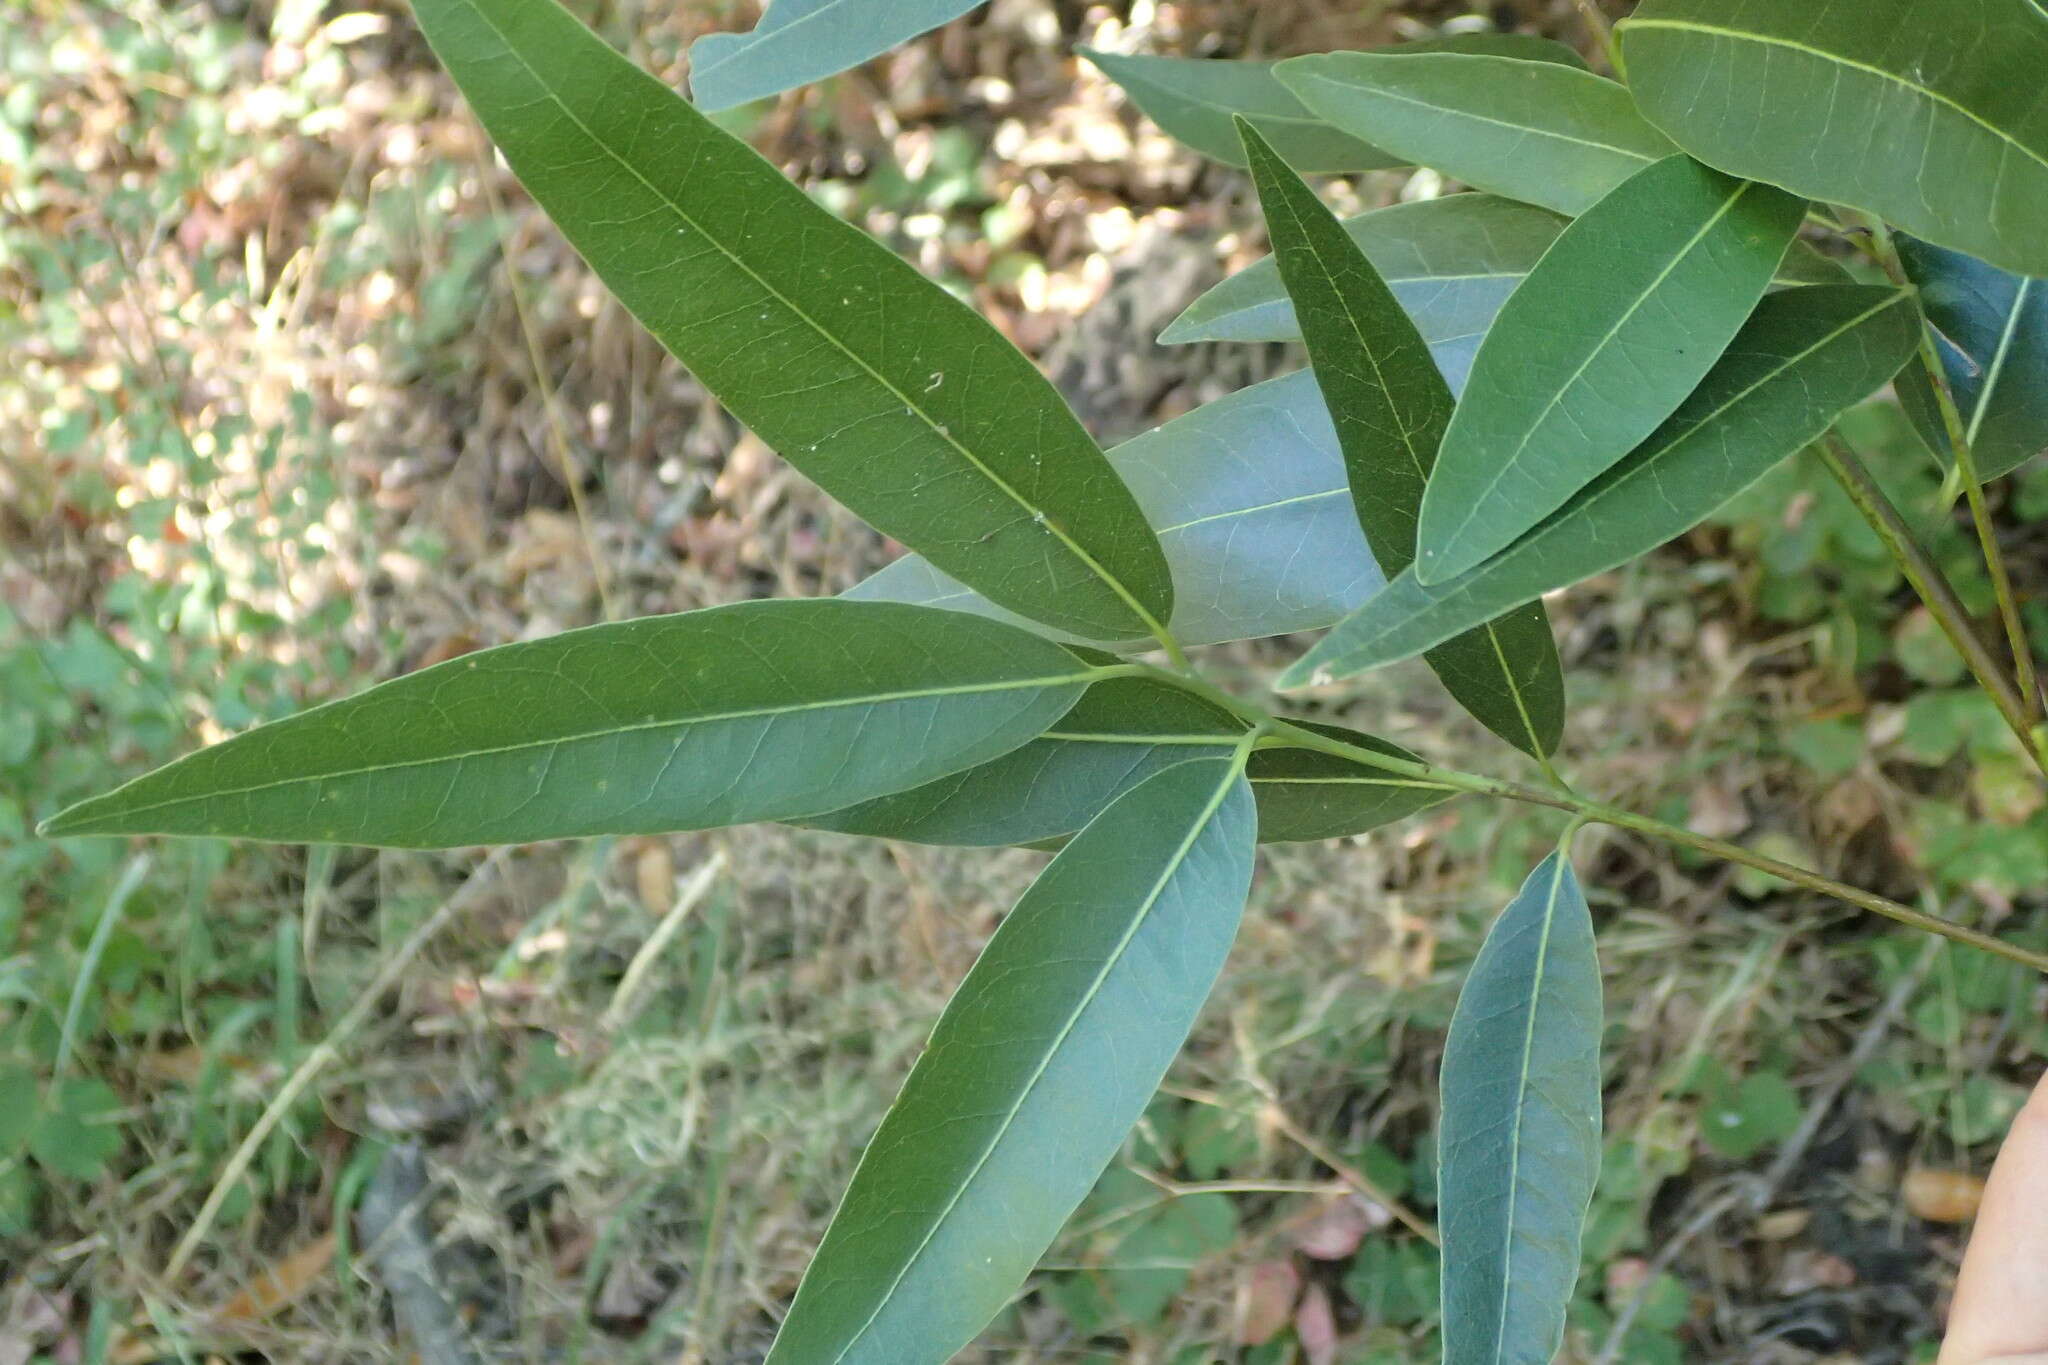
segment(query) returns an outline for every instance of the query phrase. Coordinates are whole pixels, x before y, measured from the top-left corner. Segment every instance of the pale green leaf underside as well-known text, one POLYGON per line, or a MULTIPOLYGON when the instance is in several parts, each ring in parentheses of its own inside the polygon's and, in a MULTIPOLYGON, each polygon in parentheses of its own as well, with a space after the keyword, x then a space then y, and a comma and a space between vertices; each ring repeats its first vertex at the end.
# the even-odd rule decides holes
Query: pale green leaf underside
POLYGON ((1731 179, 1679 155, 1641 171, 1569 225, 1503 308, 1480 348, 1422 503, 1417 573, 1427 583, 1453 578, 1498 552, 1634 447, 1673 411, 1710 368, 1765 291, 1804 215, 1803 203, 1765 185, 1731 179))
MULTIPOLYGON (((1113 449, 1111 458, 1157 530, 1178 588, 1172 628, 1182 643, 1192 646, 1321 628, 1333 623, 1385 583, 1354 518, 1336 435, 1312 374, 1303 371, 1252 386, 1195 410, 1113 449)), ((1016 620, 919 556, 905 556, 847 592, 852 599, 907 601, 1016 620)))
POLYGON ((1235 762, 1211 760, 1168 767, 1121 797, 1065 846, 1005 920, 942 1014, 929 1045, 865 1153, 768 1358, 778 1365, 939 1365, 972 1340, 1011 1297, 1123 1142, 1185 1039, 1236 935, 1256 849, 1252 796, 1235 762))
POLYGON ((810 815, 899 790, 993 758, 1034 738, 1074 704, 1098 669, 1030 633, 982 618, 891 604, 792 600, 747 603, 587 629, 467 655, 219 743, 64 812, 47 825, 48 834, 154 833, 405 847, 447 847, 603 834, 662 832, 810 815))
POLYGON ((1488 55, 1441 53, 1394 57, 1371 53, 1333 53, 1290 59, 1278 68, 1279 77, 1311 111, 1336 126, 1416 164, 1427 166, 1473 187, 1571 215, 1583 212, 1624 180, 1677 148, 1637 112, 1628 89, 1594 74, 1559 64, 1488 55))
POLYGON ((1580 1261, 1580 1237, 1600 1167, 1602 989, 1590 913, 1577 880, 1562 850, 1540 864, 1488 934, 1460 996, 1445 1044, 1439 1133, 1445 1365, 1550 1365, 1559 1349, 1580 1261))
POLYGON ((1693 394, 1644 444, 1501 554, 1447 583, 1426 587, 1407 571, 1341 623, 1281 679, 1284 686, 1301 684, 1320 674, 1341 678, 1412 656, 1520 603, 1627 562, 1689 529, 1829 427, 1840 413, 1878 389, 1905 364, 1915 345, 1916 314, 1910 296, 1880 287, 1845 285, 1789 290, 1766 299, 1693 394))
POLYGON ((728 407, 803 472, 869 522, 1015 611, 1051 625, 1108 638, 1141 638, 1171 611, 1171 584, 1154 536, 1092 439, 1043 376, 984 319, 858 230, 836 219, 757 155, 603 42, 551 0, 419 0, 415 10, 432 44, 527 188, 625 306, 728 407))
MULTIPOLYGON (((1114 678, 1095 683, 1073 709, 1038 738, 993 761, 904 792, 800 822, 811 827, 915 842, 974 846, 1033 845, 1073 834, 1124 792, 1174 763, 1229 754, 1247 728, 1241 719, 1187 692, 1150 678, 1114 678)), ((1352 835, 1397 820, 1448 798, 1446 791, 1316 751, 1260 748, 1246 770, 1258 808, 1260 842, 1310 841, 1352 835)), ((1319 727, 1347 742, 1415 762, 1414 754, 1371 736, 1335 727, 1319 727)))
POLYGON ((777 94, 845 71, 974 9, 982 0, 775 0, 754 30, 743 34, 720 33, 703 36, 691 48, 690 90, 699 108, 716 111, 777 94))
POLYGON ((2023 275, 2048 276, 2048 23, 2024 0, 1648 0, 1620 27, 1623 54, 1645 114, 1696 158, 1731 174, 1776 184, 1798 195, 1867 209, 1919 236, 2023 275))
MULTIPOLYGON (((1397 575, 1414 560, 1417 511, 1454 406, 1452 395, 1421 335, 1365 255, 1307 184, 1247 124, 1240 127, 1283 280, 1296 305, 1314 372, 1334 420, 1358 519, 1382 572, 1397 575)), ((1547 618, 1540 603, 1486 623, 1430 652, 1428 662, 1446 688, 1472 715, 1509 743, 1539 757, 1555 749, 1565 719, 1562 674, 1547 618)))

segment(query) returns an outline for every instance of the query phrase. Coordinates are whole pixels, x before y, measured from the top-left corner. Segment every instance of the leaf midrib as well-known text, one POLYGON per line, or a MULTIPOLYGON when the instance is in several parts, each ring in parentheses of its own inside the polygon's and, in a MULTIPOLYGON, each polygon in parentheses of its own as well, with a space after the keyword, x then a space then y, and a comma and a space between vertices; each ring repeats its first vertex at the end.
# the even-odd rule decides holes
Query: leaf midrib
POLYGON ((1989 366, 1964 438, 1974 447, 1978 440, 1982 425, 1990 409, 2006 362, 2014 345, 2034 279, 2030 277, 2021 277, 1993 359, 1989 366))
POLYGON ((1750 190, 1759 187, 1758 181, 1739 181, 1735 189, 1637 295, 1546 402, 1533 419, 1526 423, 1515 447, 1497 462, 1493 475, 1469 501, 1464 518, 1445 536, 1445 544, 1457 542, 1510 469, 1519 463, 1528 446, 1591 367, 1608 351, 1618 333, 1635 317, 1675 271, 1689 259, 1709 233, 1727 217, 1750 190))
MULTIPOLYGON (((1083 683, 1101 678, 1109 670, 1087 669, 1075 674, 873 694, 783 706, 766 707, 626 724, 553 737, 471 749, 428 757, 317 773, 306 773, 262 783, 178 796, 140 806, 125 806, 110 814, 126 818, 195 802, 244 796, 309 782, 328 782, 369 775, 431 766, 647 732, 741 720, 779 717, 807 712, 882 705, 893 702, 1083 683)), ((119 795, 119 789, 102 799, 111 800, 119 795)), ((153 774, 136 780, 148 781, 153 774)))
POLYGON ((926 1233, 866 1319, 829 1363, 841 1365, 868 1333, 967 1192, 989 1162, 1052 1061, 1087 1011, 1151 914, 1168 883, 1175 876, 1239 778, 1243 775, 1248 754, 1241 741, 1237 756, 1167 863, 1098 973, 1060 1031, 1044 1050, 1039 1064, 1023 1086, 971 1170, 962 1178, 949 1202, 932 1219, 926 1233))
POLYGON ((1522 1134, 1528 1106, 1526 1100, 1537 1020, 1545 990, 1545 973, 1557 901, 1567 865, 1561 852, 1552 855, 1556 862, 1542 917, 1542 930, 1532 979, 1521 1061, 1516 1080, 1515 1122, 1510 1144, 1509 1167, 1509 1205, 1503 1233, 1502 1290, 1492 1358, 1496 1365, 1504 1359, 1507 1336, 1507 1321, 1513 1285, 1513 1261, 1522 1134))
POLYGON ((1761 46, 1773 46, 1801 52, 1820 60, 1877 77, 1952 109, 2048 171, 2048 159, 1944 92, 1883 68, 1790 39, 1695 21, 1652 18, 1629 18, 1618 25, 1621 30, 1655 28, 1695 32, 1761 46))
POLYGON ((768 295, 826 341, 924 422, 931 433, 949 446, 1021 510, 1027 513, 1099 580, 1112 589, 1148 630, 1163 635, 1164 627, 1117 577, 1070 537, 1063 526, 1030 501, 961 442, 912 395, 890 381, 816 319, 779 291, 679 204, 647 178, 575 113, 543 74, 480 4, 466 0, 467 6, 497 37, 505 50, 546 93, 551 103, 595 146, 705 240, 768 295))
POLYGON ((764 34, 760 24, 744 35, 730 35, 743 40, 729 49, 727 55, 700 68, 693 62, 691 66, 691 77, 693 89, 696 81, 725 65, 758 49, 765 44, 797 30, 814 19, 830 13, 844 4, 847 0, 827 0, 824 4, 789 22, 769 29, 764 34))

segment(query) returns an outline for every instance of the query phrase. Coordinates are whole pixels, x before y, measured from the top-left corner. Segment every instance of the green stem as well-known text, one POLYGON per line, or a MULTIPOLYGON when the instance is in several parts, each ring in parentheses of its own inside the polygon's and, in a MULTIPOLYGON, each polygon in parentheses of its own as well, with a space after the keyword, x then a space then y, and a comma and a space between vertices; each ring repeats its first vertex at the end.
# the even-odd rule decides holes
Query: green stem
POLYGON ((2032 736, 2032 724, 2020 694, 1970 623, 1967 611, 1944 574, 1915 539, 1905 521, 1853 449, 1832 433, 1822 437, 1815 447, 1853 503, 1881 539, 1914 590, 1932 614, 2020 742, 2023 751, 2048 775, 2048 761, 2032 736))
MULTIPOLYGON (((1930 383, 1954 457, 1954 469, 1970 508, 1971 518, 1989 574, 2013 659, 2017 688, 2025 714, 2031 722, 2041 718, 2041 697, 2033 655, 2005 559, 1985 499, 1970 440, 1934 344, 1932 332, 1924 320, 1919 332, 1919 358, 1930 383)), ((1873 256, 1890 279, 1902 288, 1912 288, 1888 229, 1876 218, 1868 218, 1873 256)))

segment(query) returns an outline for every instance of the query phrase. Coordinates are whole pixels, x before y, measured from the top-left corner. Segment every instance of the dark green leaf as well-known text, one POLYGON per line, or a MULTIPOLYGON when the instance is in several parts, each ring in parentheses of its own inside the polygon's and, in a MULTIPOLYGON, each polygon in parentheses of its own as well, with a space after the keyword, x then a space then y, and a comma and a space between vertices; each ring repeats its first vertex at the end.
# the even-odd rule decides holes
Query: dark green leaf
MULTIPOLYGON (((1240 126, 1281 274, 1298 313, 1317 380, 1333 415, 1357 517, 1383 573, 1397 576, 1414 560, 1417 516, 1455 401, 1417 329, 1364 254, 1328 209, 1247 123, 1240 126)), ((1452 695, 1494 733, 1535 756, 1555 748, 1563 725, 1563 678, 1546 616, 1539 602, 1432 651, 1428 661, 1452 695)))
POLYGON ((1414 655, 1516 605, 1628 561, 1695 525, 1831 425, 1840 413, 1881 387, 1911 356, 1917 322, 1910 296, 1889 289, 1849 285, 1789 290, 1765 299, 1700 387, 1645 443, 1500 555, 1446 584, 1423 586, 1412 572, 1403 573, 1327 636, 1281 680, 1284 686, 1302 685, 1318 675, 1346 676, 1414 655))
POLYGON ((938 1365, 967 1344, 1005 1304, 1121 1145, 1185 1038, 1236 934, 1252 867, 1255 842, 1253 799, 1235 763, 1209 760, 1168 767, 1119 799, 1066 846, 1012 911, 961 985, 862 1161, 770 1353, 770 1363, 832 1361, 845 1365, 938 1365))
MULTIPOLYGON (((1385 583, 1355 522, 1333 428, 1312 374, 1301 372, 1248 387, 1116 447, 1111 461, 1133 489, 1159 535, 1179 590, 1171 628, 1183 644, 1197 645, 1317 629, 1331 624, 1385 583)), ((920 557, 907 555, 849 591, 850 598, 915 602, 1015 620, 920 557)))
MULTIPOLYGON (((1232 117, 1247 116, 1288 162, 1303 172, 1343 172, 1399 166, 1403 161, 1333 127, 1307 110, 1274 74, 1274 62, 1198 59, 1118 54, 1081 48, 1079 52, 1125 90, 1137 107, 1174 138, 1207 156, 1240 168, 1245 164, 1232 117)), ((1446 50, 1486 52, 1583 67, 1581 60, 1569 47, 1544 39, 1512 34, 1474 34, 1383 49, 1387 55, 1446 50)))
POLYGON ((811 815, 912 786, 995 757, 1038 735, 1072 705, 1097 669, 1050 642, 985 618, 890 604, 794 600, 753 602, 582 630, 467 655, 207 748, 53 818, 48 834, 161 833, 420 847, 505 843, 608 833, 660 832, 811 815))
POLYGON ((784 92, 852 68, 974 9, 982 0, 774 0, 755 28, 746 34, 716 33, 699 38, 690 51, 690 85, 692 97, 701 109, 716 111, 784 92))
POLYGON ((1703 378, 1763 294, 1804 215, 1803 203, 1766 186, 1731 179, 1676 156, 1636 175, 1570 225, 1503 308, 1475 359, 1470 381, 1448 430, 1421 511, 1417 570, 1424 582, 1438 583, 1464 572, 1501 550, 1648 436, 1703 378))
MULTIPOLYGON (((1449 799, 1456 793, 1319 751, 1292 748, 1263 748, 1253 754, 1247 771, 1258 806, 1261 842, 1307 842, 1349 836, 1395 822, 1449 799)), ((1311 722, 1294 722, 1332 738, 1409 762, 1420 762, 1414 753, 1375 737, 1343 727, 1311 722)))
POLYGON ((1782 0, 1647 0, 1619 29, 1630 78, 1645 114, 1695 157, 1731 174, 1778 184, 1797 195, 1867 209, 1921 237, 2022 274, 2048 275, 2048 99, 2041 96, 2048 65, 2048 26, 2024 0, 1867 0, 1854 4, 1786 3, 1782 0))
POLYGON ((1589 72, 1554 63, 1454 52, 1397 56, 1374 53, 1334 53, 1290 59, 1276 73, 1310 111, 1339 128, 1403 158, 1483 190, 1571 214, 1581 213, 1626 179, 1677 149, 1636 111, 1628 89, 1589 72))
MULTIPOLYGON (((1944 370, 1963 421, 1979 476, 1987 480, 2008 473, 2048 448, 2048 280, 2014 275, 1974 259, 1903 235, 1896 237, 1901 262, 1920 291, 1920 304, 1934 333, 1944 370)), ((1922 435, 1947 464, 1953 456, 1929 388, 1922 407, 1907 406, 1922 435)))
POLYGON ((1566 1314, 1580 1267, 1579 1243, 1600 1166, 1602 988, 1589 909, 1562 850, 1540 864, 1489 933, 1461 994, 1445 1045, 1439 1136, 1445 1365, 1549 1365, 1561 1344, 1566 1314))
POLYGON ((1093 441, 1040 373, 983 318, 853 227, 837 220, 747 147, 594 36, 552 0, 420 0, 415 9, 430 40, 527 188, 622 302, 738 416, 828 492, 870 522, 1012 610, 1059 627, 1115 640, 1144 636, 1170 613, 1172 590, 1155 538, 1093 441))

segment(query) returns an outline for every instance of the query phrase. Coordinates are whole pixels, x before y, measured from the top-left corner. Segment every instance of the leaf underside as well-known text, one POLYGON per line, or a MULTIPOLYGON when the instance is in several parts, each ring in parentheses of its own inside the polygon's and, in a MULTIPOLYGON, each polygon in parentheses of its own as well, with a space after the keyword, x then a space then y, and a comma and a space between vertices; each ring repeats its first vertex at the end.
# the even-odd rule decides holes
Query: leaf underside
POLYGON ((1002 1309, 1122 1144, 1184 1041, 1237 932, 1255 849, 1253 798, 1235 763, 1199 760, 1167 768, 1120 798, 1071 841, 1019 901, 959 988, 859 1166, 777 1338, 769 1365, 938 1365, 964 1346, 1002 1309))
MULTIPOLYGON (((1965 255, 1900 234, 1896 239, 1901 262, 1916 286, 1981 479, 1991 479, 2010 472, 2048 449, 2048 280, 2014 275, 1965 255)), ((1902 381, 1899 395, 1918 431, 1946 465, 1953 460, 1947 430, 1926 384, 1910 390, 1902 381)))
POLYGON ((976 8, 983 0, 775 0, 755 28, 745 34, 715 33, 699 38, 691 49, 690 93, 699 108, 712 112, 781 93, 850 69, 976 8))
POLYGON ((1460 996, 1445 1044, 1439 1133, 1445 1365, 1550 1365, 1562 1341, 1566 1313, 1579 1272, 1581 1236, 1600 1166, 1602 988, 1589 909, 1562 850, 1540 864, 1488 934, 1460 996))

